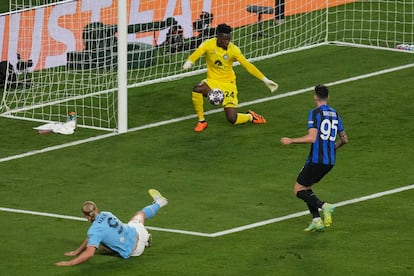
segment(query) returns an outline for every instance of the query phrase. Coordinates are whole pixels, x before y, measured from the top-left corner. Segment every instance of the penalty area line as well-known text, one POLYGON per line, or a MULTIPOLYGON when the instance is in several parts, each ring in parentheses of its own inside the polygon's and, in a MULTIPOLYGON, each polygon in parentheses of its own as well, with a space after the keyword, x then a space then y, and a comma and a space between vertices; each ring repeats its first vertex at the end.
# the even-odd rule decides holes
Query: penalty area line
MULTIPOLYGON (((302 216, 309 214, 309 210, 305 211, 299 212, 296 213, 280 217, 259 222, 243 226, 222 231, 210 234, 210 237, 216 237, 225 235, 237 232, 239 232, 258 227, 263 226, 274 223, 302 216)), ((398 188, 361 197, 357 198, 336 203, 333 204, 335 207, 344 206, 356 203, 373 199, 405 191, 409 190, 414 189, 414 184, 398 188)))
MULTIPOLYGON (((151 230, 158 231, 189 235, 205 237, 217 237, 239 232, 245 231, 250 229, 259 227, 274 223, 283 221, 294 218, 295 218, 310 214, 308 210, 287 215, 280 217, 267 220, 246 225, 226 230, 213 233, 207 233, 174 229, 164 228, 149 226, 145 226, 146 228, 151 230)), ((336 203, 332 204, 336 207, 344 206, 377 198, 409 190, 414 189, 414 184, 406 186, 397 188, 360 197, 336 203)), ((87 221, 85 218, 41 212, 15 209, 0 207, 0 211, 16 213, 20 213, 32 215, 42 216, 72 220, 83 221, 87 221)))
POLYGON ((49 217, 66 219, 70 220, 87 221, 85 218, 77 217, 73 216, 61 215, 50 213, 45 212, 41 212, 25 210, 16 209, 10 208, 0 207, 0 211, 15 213, 19 213, 32 215, 49 217))
MULTIPOLYGON (((87 219, 86 218, 73 216, 54 214, 52 213, 33 211, 17 209, 12 208, 0 207, 0 211, 2 211, 12 213, 18 213, 31 215, 38 216, 49 217, 65 219, 70 220, 81 221, 85 221, 86 223, 87 219)), ((182 230, 170 229, 155 227, 149 226, 145 226, 146 228, 151 230, 158 231, 177 233, 190 235, 201 236, 209 237, 211 235, 205 233, 182 230)))

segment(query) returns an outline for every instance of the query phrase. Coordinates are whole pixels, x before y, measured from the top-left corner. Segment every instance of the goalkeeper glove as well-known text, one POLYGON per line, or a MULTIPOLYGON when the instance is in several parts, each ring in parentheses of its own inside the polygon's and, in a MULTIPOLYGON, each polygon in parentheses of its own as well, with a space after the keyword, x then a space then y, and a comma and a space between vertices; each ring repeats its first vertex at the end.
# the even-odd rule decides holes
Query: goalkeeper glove
POLYGON ((262 80, 269 89, 270 89, 271 93, 274 93, 278 88, 278 84, 273 81, 268 79, 265 76, 262 80))
POLYGON ((187 60, 184 64, 182 68, 184 69, 182 70, 186 70, 192 67, 193 63, 192 62, 187 60))

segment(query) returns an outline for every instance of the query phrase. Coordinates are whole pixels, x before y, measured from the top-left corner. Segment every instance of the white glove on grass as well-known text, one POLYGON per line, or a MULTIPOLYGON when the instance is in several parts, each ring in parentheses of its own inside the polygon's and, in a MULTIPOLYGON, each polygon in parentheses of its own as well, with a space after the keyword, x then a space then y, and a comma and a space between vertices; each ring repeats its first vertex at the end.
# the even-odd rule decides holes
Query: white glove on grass
POLYGON ((273 81, 268 79, 265 76, 262 80, 269 89, 272 92, 270 93, 274 93, 278 88, 278 84, 273 81))

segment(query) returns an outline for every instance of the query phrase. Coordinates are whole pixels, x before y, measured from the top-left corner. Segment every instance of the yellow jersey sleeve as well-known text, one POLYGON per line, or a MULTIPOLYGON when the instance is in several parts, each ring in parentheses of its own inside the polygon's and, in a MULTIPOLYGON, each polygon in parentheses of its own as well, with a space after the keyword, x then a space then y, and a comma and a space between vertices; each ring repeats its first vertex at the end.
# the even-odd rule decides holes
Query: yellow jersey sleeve
POLYGON ((242 55, 240 55, 238 59, 239 63, 253 76, 260 80, 262 80, 265 76, 256 66, 251 63, 242 55))
POLYGON ((230 42, 228 46, 227 50, 217 46, 217 38, 212 38, 205 41, 189 56, 187 60, 192 62, 193 64, 204 55, 206 60, 207 72, 207 78, 216 79, 222 81, 236 81, 236 76, 233 67, 233 63, 237 61, 252 75, 260 80, 264 78, 264 75, 252 64, 246 59, 237 46, 230 42))

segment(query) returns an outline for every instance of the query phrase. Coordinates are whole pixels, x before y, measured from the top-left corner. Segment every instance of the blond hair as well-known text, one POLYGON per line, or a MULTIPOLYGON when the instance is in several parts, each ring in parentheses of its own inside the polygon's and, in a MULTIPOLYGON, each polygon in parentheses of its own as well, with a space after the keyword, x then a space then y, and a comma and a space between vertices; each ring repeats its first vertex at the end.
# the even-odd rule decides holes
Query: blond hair
POLYGON ((82 212, 87 219, 88 221, 92 222, 95 218, 97 214, 96 209, 97 211, 97 207, 96 204, 92 201, 85 201, 83 204, 82 208, 82 212))

